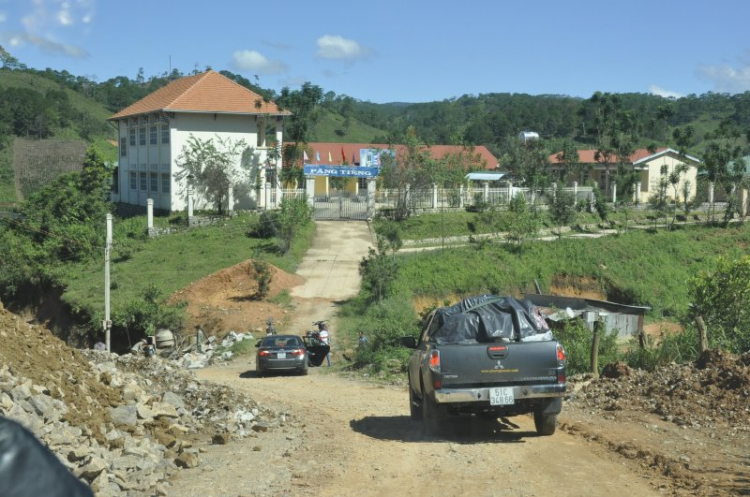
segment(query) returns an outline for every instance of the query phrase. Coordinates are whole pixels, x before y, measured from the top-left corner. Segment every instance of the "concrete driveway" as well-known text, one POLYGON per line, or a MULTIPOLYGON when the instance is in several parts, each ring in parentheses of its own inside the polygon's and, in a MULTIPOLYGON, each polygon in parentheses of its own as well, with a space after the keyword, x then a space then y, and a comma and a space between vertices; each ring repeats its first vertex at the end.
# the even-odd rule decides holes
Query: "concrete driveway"
POLYGON ((375 246, 374 236, 366 221, 316 221, 316 233, 312 245, 303 258, 296 273, 307 280, 304 284, 292 289, 291 293, 293 297, 305 299, 322 299, 330 301, 338 301, 348 299, 358 294, 360 286, 359 264, 363 257, 367 256, 369 247, 375 246))

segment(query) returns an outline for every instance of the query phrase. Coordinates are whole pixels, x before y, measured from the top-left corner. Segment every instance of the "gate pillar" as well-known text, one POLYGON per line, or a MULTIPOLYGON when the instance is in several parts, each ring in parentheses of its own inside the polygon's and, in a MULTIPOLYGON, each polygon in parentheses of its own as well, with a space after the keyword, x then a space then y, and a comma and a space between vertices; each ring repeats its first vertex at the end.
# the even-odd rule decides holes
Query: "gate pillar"
POLYGON ((376 198, 376 180, 373 178, 367 178, 367 219, 370 220, 374 217, 376 204, 375 200, 376 198))
POLYGON ((315 176, 305 176, 306 186, 305 184, 305 189, 307 200, 307 202, 310 207, 314 207, 315 183, 315 176))

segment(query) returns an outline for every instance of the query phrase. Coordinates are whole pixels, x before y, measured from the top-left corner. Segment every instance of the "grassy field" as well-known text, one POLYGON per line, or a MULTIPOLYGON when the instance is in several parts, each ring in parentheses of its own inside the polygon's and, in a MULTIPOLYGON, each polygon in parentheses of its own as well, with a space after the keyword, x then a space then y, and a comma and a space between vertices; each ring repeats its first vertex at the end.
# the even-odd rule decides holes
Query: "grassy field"
POLYGON ((746 253, 750 238, 750 228, 744 225, 735 225, 725 229, 700 225, 669 231, 650 232, 641 230, 595 239, 563 239, 553 242, 529 242, 519 251, 496 242, 479 248, 471 246, 444 250, 425 251, 399 256, 401 267, 397 287, 402 293, 440 301, 449 296, 485 293, 515 294, 534 291, 534 280, 538 280, 543 292, 558 280, 575 281, 585 279, 597 282, 599 291, 611 300, 626 304, 651 306, 655 317, 680 315, 688 309, 687 280, 698 271, 710 268, 718 255, 734 258, 746 253))
MULTIPOLYGON (((480 222, 480 214, 463 210, 456 210, 433 213, 425 213, 410 217, 405 220, 397 222, 379 218, 374 221, 374 225, 377 232, 383 232, 389 225, 396 226, 402 240, 413 240, 434 239, 444 237, 468 236, 474 234, 491 233, 490 228, 480 222)), ((620 209, 610 213, 607 219, 610 223, 603 223, 598 215, 594 213, 578 213, 574 224, 596 230, 600 228, 623 227, 626 220, 629 227, 635 222, 647 224, 652 222, 647 218, 655 214, 650 210, 620 209)), ((540 226, 544 229, 555 228, 554 224, 546 211, 539 211, 540 226)))
MULTIPOLYGON (((153 239, 133 240, 126 229, 115 228, 111 269, 111 296, 113 309, 141 296, 146 288, 153 283, 166 296, 209 274, 251 258, 260 258, 288 272, 294 272, 314 233, 314 225, 303 231, 295 242, 289 254, 282 256, 277 253, 275 241, 248 237, 249 233, 257 222, 257 215, 243 214, 220 225, 194 229, 153 239)), ((76 309, 82 309, 92 317, 101 314, 104 304, 104 265, 102 260, 94 264, 73 267, 65 277, 66 289, 62 299, 76 309)), ((146 228, 145 216, 128 219, 124 224, 140 224, 144 233, 146 228)))

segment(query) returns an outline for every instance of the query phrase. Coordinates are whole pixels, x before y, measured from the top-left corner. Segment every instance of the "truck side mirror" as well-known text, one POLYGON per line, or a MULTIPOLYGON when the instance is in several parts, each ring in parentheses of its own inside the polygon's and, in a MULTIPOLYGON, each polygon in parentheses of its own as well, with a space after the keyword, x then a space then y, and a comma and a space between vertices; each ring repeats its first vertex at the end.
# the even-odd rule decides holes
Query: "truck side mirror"
POLYGON ((404 336, 406 337, 401 337, 399 340, 399 344, 404 347, 412 349, 416 349, 417 347, 417 340, 415 337, 409 336, 404 336))

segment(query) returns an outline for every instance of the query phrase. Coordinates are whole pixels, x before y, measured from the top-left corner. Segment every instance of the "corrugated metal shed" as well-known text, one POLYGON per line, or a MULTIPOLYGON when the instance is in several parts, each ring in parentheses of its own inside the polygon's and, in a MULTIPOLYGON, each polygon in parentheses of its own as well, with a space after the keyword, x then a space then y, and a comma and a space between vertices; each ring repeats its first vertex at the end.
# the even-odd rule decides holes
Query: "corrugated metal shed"
POLYGON ((644 316, 652 308, 644 306, 632 306, 594 299, 548 295, 530 294, 524 294, 524 298, 528 299, 540 308, 545 308, 552 312, 548 317, 551 321, 558 321, 582 315, 589 329, 593 329, 594 323, 598 320, 602 320, 606 333, 617 329, 619 338, 628 338, 643 332, 644 316))

